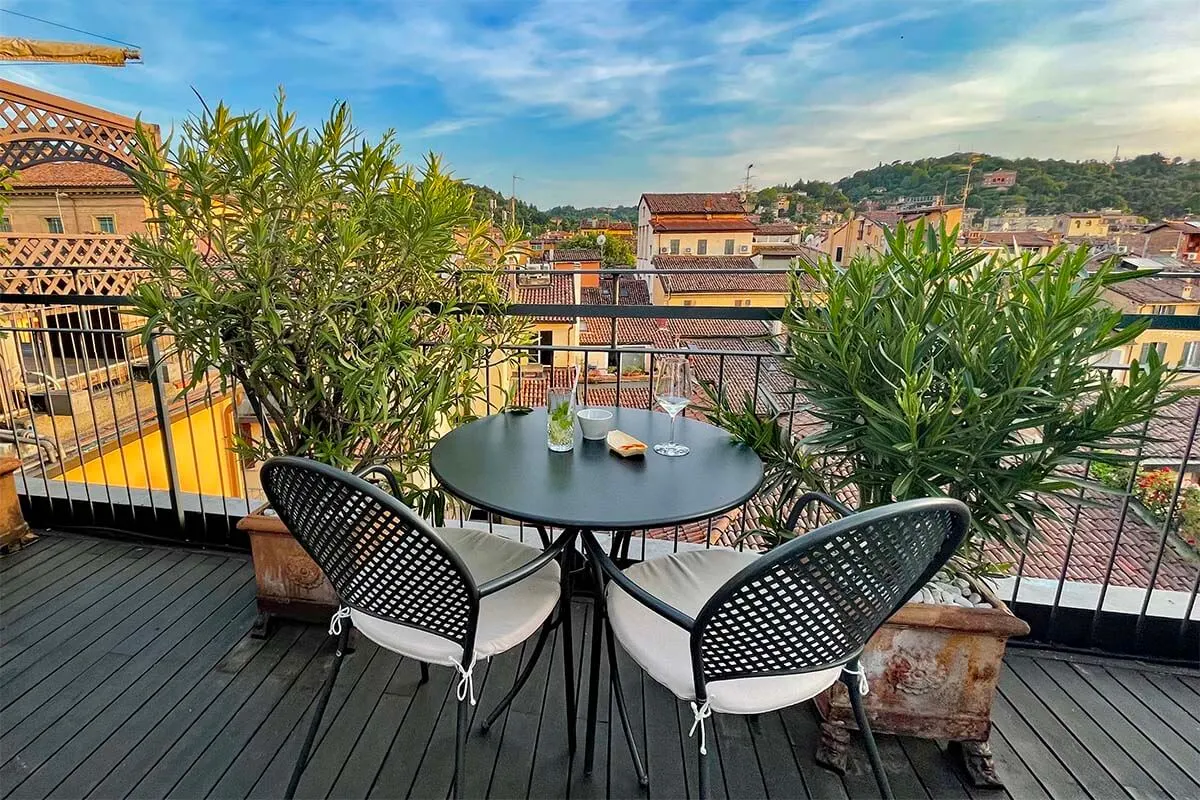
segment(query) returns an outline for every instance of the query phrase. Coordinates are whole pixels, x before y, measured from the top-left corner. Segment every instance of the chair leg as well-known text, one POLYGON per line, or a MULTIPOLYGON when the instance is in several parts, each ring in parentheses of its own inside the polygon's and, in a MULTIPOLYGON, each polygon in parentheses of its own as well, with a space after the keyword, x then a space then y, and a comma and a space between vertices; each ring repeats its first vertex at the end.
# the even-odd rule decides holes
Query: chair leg
MULTIPOLYGON (((846 686, 857 725, 863 737, 869 761, 882 796, 887 800, 893 800, 894 797, 872 732, 859 689, 859 677, 844 671, 841 677, 846 686)), ((856 671, 860 668, 857 659, 846 665, 852 670, 856 671)))
POLYGON ((453 799, 458 800, 463 797, 462 783, 464 772, 464 760, 467 732, 470 724, 469 713, 469 703, 465 700, 458 700, 455 752, 455 766, 453 780, 453 799))
POLYGON ((541 629, 533 651, 517 681, 505 696, 481 724, 481 731, 486 732, 512 702, 531 676, 548 639, 553 626, 551 618, 547 618, 541 629))
POLYGON ((694 737, 696 741, 698 770, 698 800, 707 800, 709 796, 710 772, 710 768, 704 745, 704 738, 699 735, 694 737))
POLYGON ((632 726, 629 718, 619 674, 615 643, 611 626, 606 626, 605 631, 610 669, 610 681, 615 697, 618 712, 627 741, 640 786, 645 787, 649 784, 647 772, 642 762, 637 746, 632 726))
POLYGON ((294 798, 309 757, 314 741, 326 708, 344 656, 348 649, 348 639, 351 627, 349 620, 345 620, 340 634, 337 639, 335 654, 312 718, 285 793, 286 800, 290 800, 294 798))
POLYGON ((571 756, 575 754, 577 743, 577 710, 576 705, 572 613, 571 609, 568 565, 564 558, 562 592, 559 606, 561 621, 560 637, 563 645, 564 680, 566 692, 566 703, 568 746, 568 751, 571 756))
POLYGON ((429 682, 429 665, 424 662, 420 662, 420 670, 421 676, 418 685, 423 685, 429 682))
POLYGON ((599 677, 601 662, 601 646, 604 627, 603 608, 605 597, 603 576, 598 565, 592 565, 596 589, 593 611, 593 627, 591 639, 591 655, 589 671, 589 687, 588 706, 585 735, 585 748, 584 775, 590 775, 593 770, 598 709, 599 677))

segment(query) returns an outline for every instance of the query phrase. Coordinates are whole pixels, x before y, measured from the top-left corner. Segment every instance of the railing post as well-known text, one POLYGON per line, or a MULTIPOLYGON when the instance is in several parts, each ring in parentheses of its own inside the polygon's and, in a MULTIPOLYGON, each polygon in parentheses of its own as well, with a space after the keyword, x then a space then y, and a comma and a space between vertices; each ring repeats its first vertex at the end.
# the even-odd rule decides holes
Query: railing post
POLYGON ((160 431, 167 474, 171 509, 181 535, 185 532, 185 518, 180 489, 180 483, 173 439, 165 382, 162 370, 165 364, 158 346, 155 334, 151 334, 147 343, 147 352, 155 403, 155 411, 160 431))

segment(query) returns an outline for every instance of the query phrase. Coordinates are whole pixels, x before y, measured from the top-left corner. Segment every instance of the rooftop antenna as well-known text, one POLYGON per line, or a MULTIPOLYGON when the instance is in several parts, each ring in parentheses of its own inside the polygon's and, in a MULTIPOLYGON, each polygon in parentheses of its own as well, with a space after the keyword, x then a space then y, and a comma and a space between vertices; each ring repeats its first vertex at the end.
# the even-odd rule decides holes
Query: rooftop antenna
POLYGON ((515 210, 516 194, 516 181, 523 179, 519 176, 512 174, 512 188, 510 196, 510 224, 516 224, 515 210))

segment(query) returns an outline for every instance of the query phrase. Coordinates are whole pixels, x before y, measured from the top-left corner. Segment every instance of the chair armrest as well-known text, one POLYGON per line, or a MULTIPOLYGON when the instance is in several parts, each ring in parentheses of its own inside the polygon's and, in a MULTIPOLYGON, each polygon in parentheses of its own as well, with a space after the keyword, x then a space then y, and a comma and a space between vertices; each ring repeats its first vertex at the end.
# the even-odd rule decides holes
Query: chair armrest
MULTIPOLYGON (((650 610, 690 633, 696 621, 686 614, 651 594, 634 582, 619 569, 602 549, 590 531, 583 531, 583 542, 589 558, 593 559, 607 577, 633 598, 650 610)), ((604 602, 603 591, 595 602, 604 602)))
POLYGON ((375 474, 380 474, 384 476, 389 486, 392 495, 398 499, 402 499, 402 491, 398 480, 392 470, 386 466, 381 464, 377 464, 360 468, 354 472, 355 476, 365 479, 370 475, 375 474))
POLYGON ((785 525, 786 530, 794 530, 794 529, 806 507, 813 502, 819 502, 837 513, 839 517, 847 516, 855 513, 852 509, 826 494, 814 491, 805 493, 798 498, 787 518, 785 525))
POLYGON ((533 574, 558 557, 574 538, 575 532, 568 530, 561 534, 559 538, 535 558, 515 569, 487 581, 477 587, 479 596, 483 597, 499 591, 533 574))

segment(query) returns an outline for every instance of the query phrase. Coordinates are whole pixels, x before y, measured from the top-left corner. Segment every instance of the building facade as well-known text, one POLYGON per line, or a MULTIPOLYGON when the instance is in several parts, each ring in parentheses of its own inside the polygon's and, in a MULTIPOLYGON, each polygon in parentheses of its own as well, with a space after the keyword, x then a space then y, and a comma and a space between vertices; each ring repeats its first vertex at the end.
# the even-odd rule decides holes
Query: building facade
POLYGON ((639 269, 652 269, 654 257, 659 255, 708 257, 713 256, 751 256, 753 247, 755 228, 736 193, 701 193, 653 194, 647 193, 640 198, 637 243, 637 265, 639 269))

